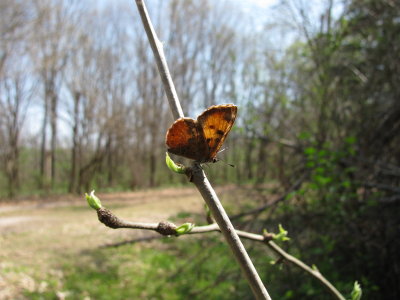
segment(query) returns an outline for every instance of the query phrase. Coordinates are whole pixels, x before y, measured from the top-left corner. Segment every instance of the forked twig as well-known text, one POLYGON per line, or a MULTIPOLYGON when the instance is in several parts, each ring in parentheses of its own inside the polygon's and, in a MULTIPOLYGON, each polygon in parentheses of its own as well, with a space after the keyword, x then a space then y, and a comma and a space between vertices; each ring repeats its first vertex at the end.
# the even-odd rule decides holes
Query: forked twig
MULTIPOLYGON (((211 211, 218 224, 221 231, 227 241, 249 284, 254 294, 257 299, 271 299, 256 270, 251 260, 237 234, 216 194, 204 173, 199 164, 194 163, 192 166, 191 179, 198 189, 211 211)), ((157 36, 153 27, 143 0, 136 0, 137 7, 154 55, 172 112, 175 119, 184 116, 172 81, 163 50, 162 45, 157 36)))
MULTIPOLYGON (((295 257, 286 252, 272 240, 273 235, 261 235, 239 230, 235 230, 238 236, 250 240, 264 243, 275 253, 280 257, 306 272, 319 281, 331 294, 334 297, 338 300, 345 300, 345 298, 318 270, 310 267, 295 257)), ((165 221, 157 223, 146 223, 126 221, 117 217, 110 211, 104 208, 101 208, 97 210, 98 217, 101 222, 107 226, 115 229, 120 228, 142 229, 155 231, 164 236, 177 235, 177 226, 171 222, 165 221)), ((220 227, 215 223, 203 226, 195 226, 188 232, 185 234, 202 234, 212 232, 221 232, 220 227)), ((123 242, 112 246, 123 245, 130 242, 123 242)), ((148 237, 145 239, 153 239, 157 237, 148 237)))

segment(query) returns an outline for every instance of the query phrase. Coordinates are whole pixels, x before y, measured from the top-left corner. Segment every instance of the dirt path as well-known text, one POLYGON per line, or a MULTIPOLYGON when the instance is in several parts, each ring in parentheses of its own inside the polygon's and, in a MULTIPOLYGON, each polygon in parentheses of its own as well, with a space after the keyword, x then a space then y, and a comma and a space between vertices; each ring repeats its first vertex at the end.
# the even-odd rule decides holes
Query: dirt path
MULTIPOLYGON (((189 203, 188 207, 198 208, 198 205, 192 206, 192 204, 200 204, 201 199, 198 196, 196 191, 192 188, 182 188, 180 189, 167 189, 120 193, 98 194, 104 206, 109 207, 118 206, 123 206, 130 211, 129 207, 136 208, 132 211, 138 213, 145 211, 146 220, 150 222, 156 220, 148 220, 152 216, 148 214, 150 207, 153 212, 157 211, 160 213, 159 217, 169 217, 168 212, 172 213, 176 210, 181 210, 189 203), (168 202, 167 208, 169 209, 165 210, 165 206, 168 202)), ((68 196, 57 196, 52 198, 34 199, 28 199, 15 204, 11 202, 0 204, 0 232, 27 222, 34 223, 37 221, 42 224, 45 218, 51 218, 52 213, 57 214, 57 211, 69 208, 83 209, 88 208, 84 213, 90 214, 94 212, 89 209, 84 198, 67 195, 68 196)), ((69 219, 74 216, 68 216, 69 219)), ((66 217, 64 221, 68 221, 66 217)))

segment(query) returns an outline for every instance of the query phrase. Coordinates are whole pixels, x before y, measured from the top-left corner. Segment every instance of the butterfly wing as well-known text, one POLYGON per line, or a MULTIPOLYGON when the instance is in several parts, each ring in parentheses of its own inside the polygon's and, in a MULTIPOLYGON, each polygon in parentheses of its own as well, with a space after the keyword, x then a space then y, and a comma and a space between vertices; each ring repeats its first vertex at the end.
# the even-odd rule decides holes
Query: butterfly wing
POLYGON ((205 141, 202 130, 199 126, 198 122, 192 119, 188 118, 180 118, 174 122, 167 132, 166 137, 166 143, 169 152, 174 154, 198 161, 203 161, 205 156, 208 152, 208 147, 205 141))
POLYGON ((204 138, 208 147, 208 153, 206 161, 212 161, 216 156, 233 125, 235 121, 237 113, 237 106, 230 104, 225 104, 211 107, 201 114, 197 119, 197 121, 201 127, 203 131, 204 138))

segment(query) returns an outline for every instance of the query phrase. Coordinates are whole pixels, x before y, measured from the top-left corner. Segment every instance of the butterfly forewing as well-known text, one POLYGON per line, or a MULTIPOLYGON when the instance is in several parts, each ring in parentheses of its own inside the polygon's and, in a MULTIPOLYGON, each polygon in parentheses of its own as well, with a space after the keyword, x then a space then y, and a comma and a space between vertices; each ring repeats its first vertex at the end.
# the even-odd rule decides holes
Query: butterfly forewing
POLYGON ((201 126, 206 143, 208 146, 208 150, 207 161, 212 161, 216 156, 233 125, 236 118, 237 112, 237 107, 234 105, 220 105, 211 107, 204 112, 198 117, 197 121, 201 126))
POLYGON ((188 118, 181 118, 176 120, 167 132, 166 137, 166 143, 168 147, 168 152, 198 161, 204 160, 204 154, 208 152, 208 147, 205 141, 202 130, 199 126, 198 122, 192 119, 188 118))

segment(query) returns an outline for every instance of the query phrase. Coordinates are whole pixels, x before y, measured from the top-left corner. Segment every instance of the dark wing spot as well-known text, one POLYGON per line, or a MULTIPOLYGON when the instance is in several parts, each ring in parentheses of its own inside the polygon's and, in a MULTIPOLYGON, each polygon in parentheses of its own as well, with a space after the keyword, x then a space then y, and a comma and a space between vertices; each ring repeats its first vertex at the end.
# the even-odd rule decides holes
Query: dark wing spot
POLYGON ((229 122, 232 120, 232 113, 228 112, 224 114, 224 119, 229 122))
POLYGON ((221 140, 220 138, 216 138, 215 140, 217 145, 221 140))
POLYGON ((215 126, 214 125, 210 125, 209 128, 211 129, 215 129, 215 126))
POLYGON ((211 140, 211 138, 208 138, 206 140, 208 144, 211 140))
POLYGON ((217 134, 222 136, 223 134, 224 136, 224 131, 220 130, 217 130, 216 132, 217 134))

